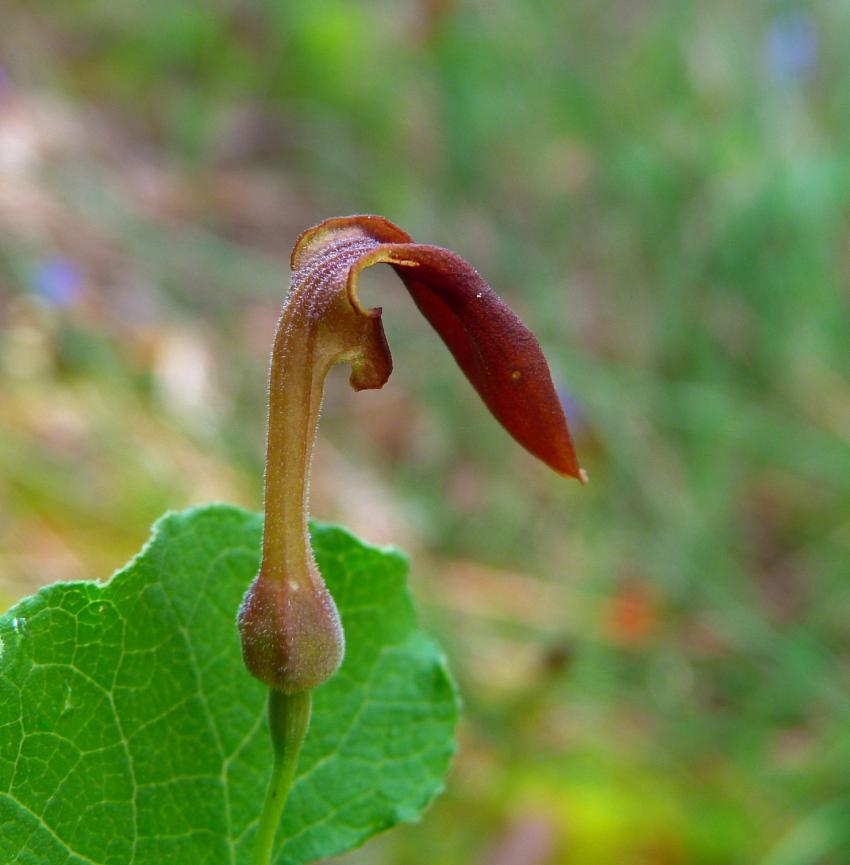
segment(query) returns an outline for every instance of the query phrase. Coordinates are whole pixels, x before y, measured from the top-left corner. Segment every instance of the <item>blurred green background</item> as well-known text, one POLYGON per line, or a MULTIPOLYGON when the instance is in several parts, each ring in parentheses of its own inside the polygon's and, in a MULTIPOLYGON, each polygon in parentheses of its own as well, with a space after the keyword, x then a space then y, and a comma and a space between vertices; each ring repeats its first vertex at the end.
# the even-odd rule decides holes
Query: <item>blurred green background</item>
POLYGON ((445 644, 466 699, 460 751, 445 794, 419 825, 400 828, 335 861, 349 865, 848 865, 850 853, 850 5, 844 2, 503 0, 314 0, 310 2, 69 0, 59 4, 3 0, 0 33, 0 606, 56 579, 105 578, 138 549, 161 511, 216 499, 260 507, 266 363, 296 233, 328 215, 381 212, 422 241, 449 246, 471 261, 540 336, 568 410, 590 486, 564 482, 517 448, 491 419, 390 272, 364 274, 365 301, 382 305, 397 369, 384 391, 352 394, 340 370, 329 385, 313 479, 315 516, 341 521, 369 540, 407 549, 423 619, 445 644))

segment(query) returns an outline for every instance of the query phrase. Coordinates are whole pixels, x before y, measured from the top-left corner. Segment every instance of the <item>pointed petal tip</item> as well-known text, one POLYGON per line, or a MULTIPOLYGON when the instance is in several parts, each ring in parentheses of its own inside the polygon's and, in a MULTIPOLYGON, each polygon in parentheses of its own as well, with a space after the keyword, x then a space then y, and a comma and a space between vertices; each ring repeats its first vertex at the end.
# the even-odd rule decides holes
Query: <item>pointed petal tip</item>
POLYGON ((544 463, 562 477, 578 480, 582 486, 586 486, 589 480, 589 476, 586 470, 581 467, 566 424, 566 417, 562 416, 563 424, 562 431, 563 437, 557 437, 558 444, 556 448, 552 447, 555 439, 549 439, 550 446, 545 452, 533 451, 544 463))
POLYGON ((578 480, 582 486, 586 486, 589 481, 589 476, 586 470, 582 468, 575 462, 571 462, 568 467, 559 466, 548 463, 557 473, 563 477, 578 480))

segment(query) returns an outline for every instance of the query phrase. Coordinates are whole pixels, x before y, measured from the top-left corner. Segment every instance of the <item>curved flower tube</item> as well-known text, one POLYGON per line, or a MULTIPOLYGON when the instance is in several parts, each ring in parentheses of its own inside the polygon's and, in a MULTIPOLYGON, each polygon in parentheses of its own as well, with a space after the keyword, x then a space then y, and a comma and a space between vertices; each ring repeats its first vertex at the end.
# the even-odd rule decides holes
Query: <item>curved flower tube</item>
POLYGON ((383 330, 380 308, 365 309, 357 294, 358 273, 374 264, 387 263, 393 267, 422 313, 435 328, 493 415, 522 446, 562 475, 587 481, 575 454, 563 411, 538 341, 471 266, 451 251, 414 242, 404 231, 379 216, 356 216, 330 219, 302 233, 291 254, 292 280, 276 333, 271 363, 265 494, 265 524, 261 567, 243 602, 238 619, 246 667, 272 688, 291 695, 315 687, 335 672, 344 654, 344 638, 336 608, 315 564, 308 535, 308 480, 325 379, 332 365, 346 361, 351 367, 350 385, 357 390, 382 387, 392 371, 392 360, 383 330))

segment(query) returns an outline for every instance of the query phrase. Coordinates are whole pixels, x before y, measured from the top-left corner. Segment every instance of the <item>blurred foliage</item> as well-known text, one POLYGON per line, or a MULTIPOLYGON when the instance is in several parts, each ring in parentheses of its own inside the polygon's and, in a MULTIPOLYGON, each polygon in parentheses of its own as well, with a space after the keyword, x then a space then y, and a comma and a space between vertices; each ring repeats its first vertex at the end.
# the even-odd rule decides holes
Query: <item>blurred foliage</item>
POLYGON ((314 479, 314 513, 411 551, 428 625, 448 644, 468 702, 464 741, 448 793, 422 824, 372 842, 345 862, 615 865, 845 865, 850 859, 850 326, 847 249, 850 196, 850 6, 836 2, 677 2, 604 4, 449 0, 178 3, 74 0, 57 5, 6 0, 0 39, 0 592, 8 602, 44 581, 106 574, 136 548, 161 509, 218 498, 259 506, 266 359, 293 239, 302 228, 334 213, 381 212, 422 240, 452 247, 473 262, 542 337, 592 481, 585 491, 549 476, 495 426, 390 276, 366 274, 366 298, 383 306, 397 371, 383 392, 354 395, 338 374, 328 394, 314 479))

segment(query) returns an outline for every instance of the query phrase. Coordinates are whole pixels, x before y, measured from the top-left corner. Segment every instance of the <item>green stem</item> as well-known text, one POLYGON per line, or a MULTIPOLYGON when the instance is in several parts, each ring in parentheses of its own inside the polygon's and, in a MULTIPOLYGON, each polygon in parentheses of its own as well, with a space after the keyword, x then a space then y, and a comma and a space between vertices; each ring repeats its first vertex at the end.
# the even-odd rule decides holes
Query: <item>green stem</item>
POLYGON ((253 865, 271 865, 275 837, 285 803, 291 786, 299 755, 309 724, 311 708, 311 690, 290 694, 286 694, 275 689, 269 689, 269 724, 274 754, 272 773, 257 832, 253 865))

